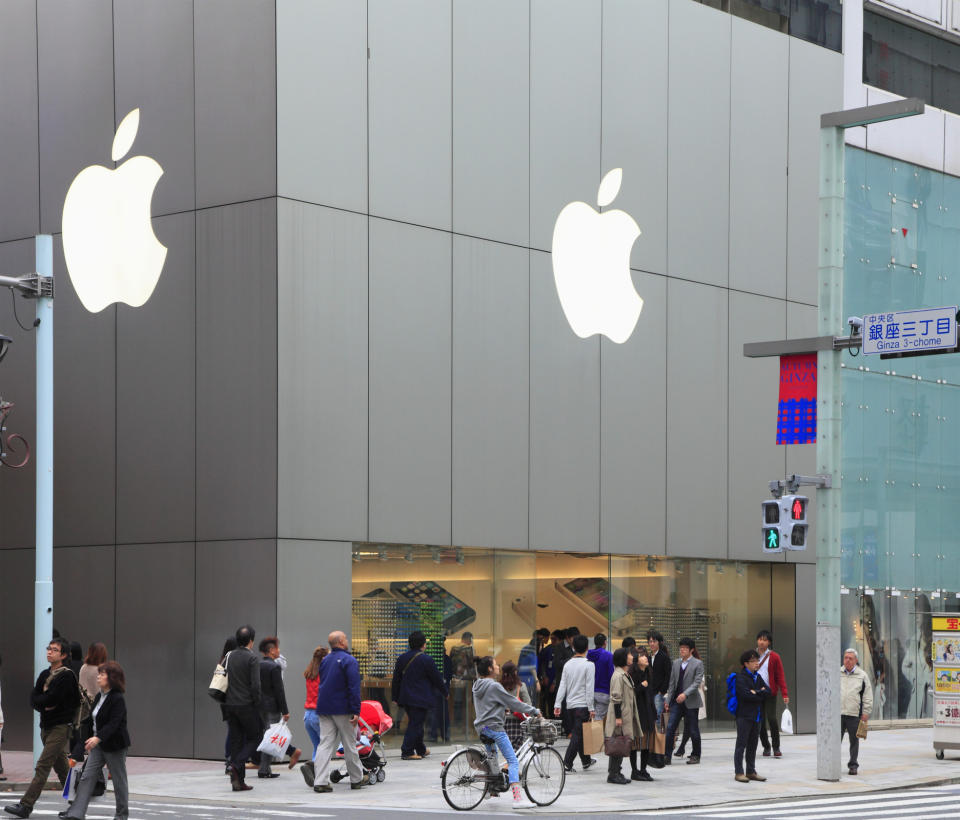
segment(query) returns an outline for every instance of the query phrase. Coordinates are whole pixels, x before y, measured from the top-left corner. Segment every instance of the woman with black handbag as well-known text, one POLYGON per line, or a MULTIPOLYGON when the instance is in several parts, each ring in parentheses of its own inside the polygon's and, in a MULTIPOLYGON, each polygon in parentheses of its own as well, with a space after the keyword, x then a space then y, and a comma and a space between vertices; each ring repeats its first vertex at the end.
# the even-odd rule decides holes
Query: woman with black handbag
POLYGON ((105 764, 109 767, 114 788, 116 806, 115 820, 127 820, 129 816, 126 759, 130 739, 127 729, 127 713, 124 696, 125 678, 122 667, 113 660, 99 665, 97 680, 100 692, 92 708, 93 735, 84 743, 88 758, 77 789, 76 797, 70 808, 58 816, 74 820, 83 820, 97 780, 97 776, 105 764))
POLYGON ((622 785, 631 783, 629 779, 623 776, 621 769, 623 758, 631 754, 641 739, 642 733, 633 683, 627 671, 627 665, 629 656, 627 648, 618 648, 613 655, 614 670, 610 683, 610 706, 604 720, 604 747, 609 760, 607 782, 622 785))

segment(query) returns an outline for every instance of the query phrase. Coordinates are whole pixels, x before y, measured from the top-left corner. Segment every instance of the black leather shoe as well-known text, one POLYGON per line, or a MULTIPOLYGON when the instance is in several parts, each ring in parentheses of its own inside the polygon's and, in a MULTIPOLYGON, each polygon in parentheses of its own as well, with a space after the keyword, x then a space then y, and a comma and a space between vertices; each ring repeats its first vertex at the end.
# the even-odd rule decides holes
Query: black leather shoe
POLYGON ((634 779, 632 776, 632 779, 648 782, 653 782, 654 778, 646 771, 639 771, 634 779))
POLYGON ((765 757, 769 757, 773 754, 771 748, 768 747, 763 749, 762 756, 765 757))
POLYGON ((695 765, 700 763, 700 757, 692 755, 686 761, 688 765, 695 765))
POLYGON ((595 764, 596 760, 592 758, 588 758, 588 760, 582 764, 583 771, 585 771, 595 764))
POLYGON ((19 818, 29 818, 32 810, 21 803, 19 803, 12 805, 4 807, 5 812, 19 818))
MULTIPOLYGON (((858 767, 849 767, 847 772, 851 775, 857 775, 858 771, 858 767)), ((7 810, 9 811, 9 807, 7 810)))
POLYGON ((258 773, 258 778, 265 779, 270 779, 277 778, 280 776, 278 773, 271 772, 267 773, 258 773))
POLYGON ((672 765, 672 761, 670 757, 663 756, 661 763, 662 766, 667 766, 672 765))
POLYGON ((60 812, 59 811, 58 816, 60 818, 67 818, 68 814, 68 810, 64 810, 60 812))
POLYGON ((564 765, 564 771, 568 773, 572 773, 574 770, 572 766, 568 766, 564 765))
POLYGON ((624 777, 622 773, 616 773, 607 777, 607 782, 612 784, 625 785, 630 783, 630 780, 624 777))

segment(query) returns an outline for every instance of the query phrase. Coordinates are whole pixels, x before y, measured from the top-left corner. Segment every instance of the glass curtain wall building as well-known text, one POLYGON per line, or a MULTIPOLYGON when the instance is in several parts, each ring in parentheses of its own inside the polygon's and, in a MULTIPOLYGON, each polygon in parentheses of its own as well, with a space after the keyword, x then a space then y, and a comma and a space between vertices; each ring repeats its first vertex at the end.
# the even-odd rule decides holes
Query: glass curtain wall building
MULTIPOLYGON (((876 717, 889 721, 932 717, 929 611, 960 610, 960 550, 951 526, 960 498, 960 443, 954 430, 960 417, 960 355, 947 354, 907 358, 845 357, 843 376, 842 558, 843 562, 843 644, 859 648, 862 665, 875 684, 876 717)), ((960 277, 955 270, 960 248, 960 179, 899 160, 849 147, 846 154, 846 237, 844 283, 845 316, 960 304, 960 277)))

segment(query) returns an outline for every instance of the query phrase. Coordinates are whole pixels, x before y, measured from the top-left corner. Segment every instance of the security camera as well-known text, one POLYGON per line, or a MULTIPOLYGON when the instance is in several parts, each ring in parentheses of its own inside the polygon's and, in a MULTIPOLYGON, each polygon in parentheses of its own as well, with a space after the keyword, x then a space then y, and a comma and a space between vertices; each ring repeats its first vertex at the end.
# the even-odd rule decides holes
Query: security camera
POLYGON ((862 318, 857 316, 848 317, 847 322, 851 329, 851 333, 855 335, 862 333, 863 322, 862 318))

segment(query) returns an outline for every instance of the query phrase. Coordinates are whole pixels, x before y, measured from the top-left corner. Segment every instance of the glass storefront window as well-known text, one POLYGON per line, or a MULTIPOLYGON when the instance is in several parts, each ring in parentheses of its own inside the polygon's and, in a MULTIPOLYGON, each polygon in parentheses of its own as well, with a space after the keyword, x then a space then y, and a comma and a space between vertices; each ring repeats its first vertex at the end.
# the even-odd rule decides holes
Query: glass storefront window
POLYGON ((789 34, 839 52, 842 47, 842 0, 695 0, 700 3, 774 30, 789 34))
POLYGON ((644 645, 647 628, 663 632, 668 650, 675 656, 680 638, 693 637, 708 671, 706 730, 729 727, 732 719, 725 707, 725 679, 745 648, 754 647, 757 630, 772 629, 776 648, 784 657, 790 687, 795 679, 794 572, 793 565, 723 561, 707 561, 646 556, 636 557, 403 545, 354 544, 353 575, 353 650, 360 662, 365 699, 379 700, 398 723, 385 740, 396 747, 405 728, 404 712, 391 702, 392 674, 396 658, 406 650, 408 633, 419 627, 429 637, 427 652, 434 657, 450 685, 450 695, 427 720, 427 744, 445 737, 457 743, 475 739, 471 687, 475 675, 469 659, 489 654, 518 663, 535 703, 539 699, 534 671, 535 630, 577 628, 592 641, 597 632, 608 636, 608 649, 616 649, 628 635, 644 645))

